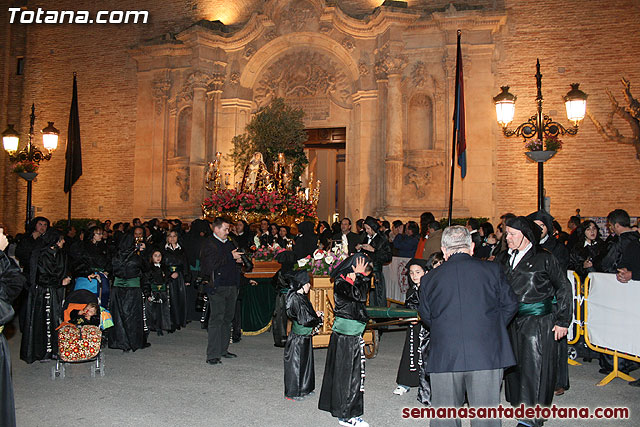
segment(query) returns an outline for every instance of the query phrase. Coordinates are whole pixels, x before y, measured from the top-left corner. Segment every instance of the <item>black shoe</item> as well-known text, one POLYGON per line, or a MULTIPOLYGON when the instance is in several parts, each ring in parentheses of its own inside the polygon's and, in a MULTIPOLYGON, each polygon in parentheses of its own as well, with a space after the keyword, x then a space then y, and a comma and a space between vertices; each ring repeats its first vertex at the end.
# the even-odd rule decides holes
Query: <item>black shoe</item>
POLYGON ((235 354, 230 352, 226 352, 226 353, 222 355, 222 357, 230 359, 228 358, 235 358, 238 356, 235 354))
POLYGON ((143 348, 147 348, 151 346, 151 344, 147 342, 144 343, 142 348, 145 349, 143 348))
POLYGON ((211 365, 215 365, 220 364, 222 363, 220 359, 218 358, 212 358, 214 359, 210 359, 206 360, 206 363, 211 365))
POLYGON ((611 373, 612 371, 612 370, 605 368, 600 368, 599 373, 602 374, 607 375, 611 373))
POLYGON ((241 337, 236 337, 238 338, 232 338, 232 342, 235 343, 237 343, 241 341, 241 337))
POLYGON ((637 379, 639 380, 632 381, 628 383, 630 386, 635 387, 640 387, 640 379, 637 379))

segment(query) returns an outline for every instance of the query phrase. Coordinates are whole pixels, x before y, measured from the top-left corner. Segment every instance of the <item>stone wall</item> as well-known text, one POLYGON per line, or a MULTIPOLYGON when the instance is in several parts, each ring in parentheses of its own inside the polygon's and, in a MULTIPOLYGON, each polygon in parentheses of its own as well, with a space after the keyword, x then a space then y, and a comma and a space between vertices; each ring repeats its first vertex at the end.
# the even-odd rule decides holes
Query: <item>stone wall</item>
MULTIPOLYGON (((151 24, 105 25, 7 25, 0 33, 0 128, 11 122, 26 136, 30 104, 36 102, 36 129, 42 129, 49 119, 62 131, 58 150, 51 161, 42 164, 32 199, 37 212, 55 220, 66 217, 66 197, 62 190, 64 177, 64 154, 73 71, 77 71, 83 151, 83 175, 74 187, 73 216, 109 218, 116 222, 147 214, 134 201, 135 168, 144 173, 145 129, 137 119, 146 98, 140 98, 138 68, 130 50, 151 39, 161 44, 200 19, 221 19, 227 24, 242 25, 258 7, 273 7, 274 3, 193 1, 159 3, 148 1, 135 2, 136 10, 151 10, 151 24), (25 76, 15 76, 16 56, 26 56, 25 76)), ((466 7, 478 5, 506 16, 506 21, 488 41, 475 40, 476 33, 463 33, 464 53, 475 60, 465 64, 468 134, 468 174, 461 186, 457 177, 455 212, 496 218, 503 212, 527 213, 536 207, 536 166, 525 159, 520 139, 503 137, 496 122, 491 97, 499 92, 499 86, 507 83, 518 97, 515 124, 524 121, 535 112, 535 59, 541 58, 545 112, 566 125, 566 116, 561 98, 569 89, 569 83, 578 82, 589 96, 589 110, 603 121, 610 108, 605 88, 620 94, 619 78, 625 76, 640 88, 640 40, 636 35, 640 29, 640 4, 631 0, 606 1, 590 7, 576 0, 564 2, 536 1, 465 1, 466 7)), ((638 216, 640 165, 631 146, 604 143, 587 118, 577 137, 566 137, 564 149, 545 165, 545 182, 553 214, 563 223, 579 207, 584 215, 603 215, 618 206, 638 216)), ((0 221, 14 231, 23 222, 25 183, 10 172, 5 152, 0 153, 0 221)), ((447 105, 436 118, 434 134, 441 142, 443 152, 448 150, 452 105, 447 105)), ((377 121, 376 106, 363 91, 349 120, 377 121)), ((429 10, 446 7, 449 2, 409 1, 409 11, 416 11, 424 25, 430 26, 429 10)), ((381 1, 338 1, 350 15, 359 15, 378 6, 381 1)), ((39 6, 59 10, 98 9, 94 4, 84 7, 68 0, 39 6)), ((420 44, 434 44, 434 38, 405 37, 404 42, 422 52, 420 44)), ((385 202, 381 189, 373 185, 371 193, 358 193, 358 198, 377 198, 378 207, 385 202)), ((115 0, 100 5, 101 9, 133 9, 130 2, 115 0)), ((347 140, 371 133, 371 126, 348 129, 347 140)), ((443 29, 440 36, 452 55, 455 41, 443 29)), ((404 69, 401 86, 411 82, 413 61, 404 69)), ((366 153, 374 159, 381 154, 381 145, 366 153)), ((380 134, 370 137, 382 139, 391 128, 385 123, 380 134)), ((9 23, 7 9, 0 10, 0 22, 9 23)), ((630 133, 624 123, 617 123, 623 132, 630 133)), ((225 122, 227 134, 236 128, 225 122)), ((383 87, 376 96, 387 96, 383 87)), ((402 212, 391 212, 390 216, 400 216, 402 212)))

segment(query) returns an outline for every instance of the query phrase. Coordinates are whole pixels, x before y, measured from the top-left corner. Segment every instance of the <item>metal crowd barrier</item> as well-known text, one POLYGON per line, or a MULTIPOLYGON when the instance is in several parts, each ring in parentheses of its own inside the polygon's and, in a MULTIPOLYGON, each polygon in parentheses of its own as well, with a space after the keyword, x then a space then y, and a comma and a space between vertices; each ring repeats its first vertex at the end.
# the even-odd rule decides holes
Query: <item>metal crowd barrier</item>
MULTIPOLYGON (((617 281, 615 274, 603 273, 590 273, 586 280, 582 284, 578 275, 573 272, 569 272, 573 287, 575 307, 572 325, 576 327, 574 337, 568 337, 568 345, 574 345, 582 335, 588 348, 597 352, 613 356, 613 371, 596 385, 604 386, 616 378, 620 378, 626 381, 634 381, 633 377, 619 370, 619 358, 640 362, 640 358, 635 354, 640 354, 640 315, 637 310, 637 303, 640 297, 640 282, 634 281, 624 284, 617 281), (590 325, 589 318, 590 310, 596 314, 590 325), (590 299, 590 291, 593 295, 590 299)), ((569 364, 580 365, 576 361, 569 359, 569 364)))

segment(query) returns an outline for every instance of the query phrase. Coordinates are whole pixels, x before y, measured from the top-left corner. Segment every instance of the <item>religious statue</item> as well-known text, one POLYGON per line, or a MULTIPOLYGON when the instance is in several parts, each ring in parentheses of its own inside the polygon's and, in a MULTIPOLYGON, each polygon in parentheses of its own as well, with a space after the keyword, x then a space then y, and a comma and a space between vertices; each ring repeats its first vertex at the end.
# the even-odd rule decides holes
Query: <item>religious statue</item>
POLYGON ((216 152, 216 158, 213 162, 209 162, 206 170, 205 177, 205 188, 210 191, 217 191, 221 189, 221 179, 220 166, 221 152, 216 152))
POLYGON ((240 189, 241 192, 251 192, 257 190, 266 190, 270 183, 270 174, 267 169, 265 162, 264 164, 262 153, 256 152, 246 167, 244 172, 240 189))

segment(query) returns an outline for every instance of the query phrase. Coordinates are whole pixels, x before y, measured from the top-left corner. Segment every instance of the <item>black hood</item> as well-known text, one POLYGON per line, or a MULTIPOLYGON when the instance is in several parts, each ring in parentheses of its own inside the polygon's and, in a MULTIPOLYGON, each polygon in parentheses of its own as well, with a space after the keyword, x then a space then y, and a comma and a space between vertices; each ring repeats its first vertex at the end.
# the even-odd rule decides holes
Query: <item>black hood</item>
POLYGON ((534 246, 538 244, 540 239, 541 233, 540 227, 527 217, 521 216, 509 219, 506 223, 506 226, 513 228, 522 232, 523 234, 534 246))
POLYGON ((359 258, 363 258, 367 263, 371 262, 370 258, 366 255, 362 253, 356 253, 343 261, 330 273, 330 277, 334 280, 341 275, 345 276, 353 271, 353 266, 355 266, 356 262, 359 258))
POLYGON ((51 247, 58 243, 63 236, 57 229, 50 228, 41 236, 42 242, 42 247, 47 248, 51 247))
POLYGON ((132 249, 134 247, 135 239, 133 232, 129 232, 122 236, 122 237, 119 242, 118 246, 118 250, 120 251, 124 251, 132 249))
POLYGON ((553 222, 554 218, 547 212, 543 210, 539 210, 532 213, 527 216, 527 218, 533 221, 539 220, 545 225, 548 231, 547 231, 549 235, 553 235, 553 222))
POLYGON ((365 218, 364 224, 365 224, 372 228, 375 233, 377 233, 380 227, 377 220, 374 218, 370 216, 367 216, 366 220, 365 218))
POLYGON ((297 226, 299 234, 301 234, 305 236, 315 234, 314 232, 314 228, 313 224, 309 221, 303 221, 297 226))
POLYGON ((210 225, 210 224, 207 220, 201 219, 195 219, 191 224, 190 230, 189 233, 194 233, 191 235, 199 235, 199 233, 203 232, 205 237, 211 234, 212 232, 210 225))
POLYGON ((297 270, 299 271, 294 271, 287 273, 286 278, 290 288, 292 291, 296 291, 303 287, 305 284, 310 283, 310 278, 309 273, 305 270, 297 270))

